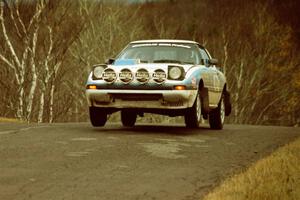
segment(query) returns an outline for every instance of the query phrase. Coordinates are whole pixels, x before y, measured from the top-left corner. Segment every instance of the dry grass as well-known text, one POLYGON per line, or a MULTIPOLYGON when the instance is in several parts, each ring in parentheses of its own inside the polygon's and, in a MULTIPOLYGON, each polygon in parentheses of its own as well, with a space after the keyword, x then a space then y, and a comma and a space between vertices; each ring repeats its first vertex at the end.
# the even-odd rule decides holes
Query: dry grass
POLYGON ((23 122, 17 119, 11 118, 6 118, 0 117, 0 123, 3 122, 14 122, 21 123, 23 122))
POLYGON ((222 183, 221 185, 205 197, 204 200, 300 200, 300 137, 296 141, 281 148, 268 157, 260 160, 244 172, 240 174, 236 175, 222 183))

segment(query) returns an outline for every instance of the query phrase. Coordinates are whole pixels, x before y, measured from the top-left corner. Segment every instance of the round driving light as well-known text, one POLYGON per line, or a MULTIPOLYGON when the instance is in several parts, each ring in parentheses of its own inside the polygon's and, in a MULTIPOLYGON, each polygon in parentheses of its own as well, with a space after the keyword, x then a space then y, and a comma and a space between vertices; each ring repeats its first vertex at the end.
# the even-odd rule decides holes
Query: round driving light
POLYGON ((170 67, 169 73, 169 77, 172 79, 179 79, 180 78, 182 74, 182 70, 178 67, 172 67, 171 69, 170 67))
POLYGON ((136 73, 136 80, 142 83, 145 83, 149 81, 150 77, 149 72, 145 69, 141 68, 143 69, 139 69, 136 73))
POLYGON ((155 70, 152 76, 154 81, 158 83, 163 83, 166 79, 166 75, 165 71, 161 69, 156 69, 158 70, 155 70))
POLYGON ((94 68, 93 72, 93 76, 98 79, 101 79, 102 78, 102 74, 104 70, 104 67, 102 66, 98 66, 94 68))
POLYGON ((122 82, 127 83, 131 82, 133 80, 133 76, 132 72, 128 69, 122 69, 120 73, 119 72, 119 77, 122 82))
POLYGON ((116 74, 114 70, 110 68, 108 68, 104 70, 102 76, 103 80, 104 80, 109 83, 113 83, 116 79, 117 78, 116 74))

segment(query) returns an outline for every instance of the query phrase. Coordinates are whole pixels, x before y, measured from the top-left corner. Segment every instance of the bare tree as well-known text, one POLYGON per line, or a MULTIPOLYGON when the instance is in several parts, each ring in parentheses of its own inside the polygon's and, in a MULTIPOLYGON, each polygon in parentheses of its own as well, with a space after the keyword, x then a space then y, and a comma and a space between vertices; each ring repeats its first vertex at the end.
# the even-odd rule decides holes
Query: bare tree
POLYGON ((68 49, 83 28, 84 20, 82 17, 76 18, 77 13, 72 10, 76 8, 76 4, 69 1, 46 1, 42 0, 24 3, 18 1, 10 2, 2 0, 0 14, 1 32, 5 45, 0 52, 0 58, 14 75, 17 88, 18 102, 13 103, 17 108, 16 117, 27 121, 36 120, 39 122, 43 121, 45 99, 49 99, 49 117, 48 115, 49 122, 53 122, 53 109, 54 105, 55 81, 56 77, 68 49), (34 106, 34 102, 38 99, 37 94, 40 94, 38 106, 34 106), (23 11, 29 8, 29 10, 26 15, 23 11), (38 109, 38 114, 33 116, 36 112, 34 111, 38 109), (47 94, 51 98, 46 98, 47 94), (68 21, 71 19, 75 21, 68 21), (75 22, 77 26, 74 26, 75 22))
MULTIPOLYGON (((280 73, 276 72, 283 60, 287 60, 287 55, 281 55, 277 53, 282 49, 282 41, 290 43, 291 32, 288 27, 283 28, 275 21, 273 16, 269 15, 267 11, 267 4, 258 3, 248 6, 253 6, 252 13, 245 15, 241 9, 239 16, 242 21, 237 21, 238 24, 228 27, 223 38, 232 38, 232 41, 225 42, 224 51, 225 56, 224 60, 227 64, 226 69, 230 68, 227 74, 229 85, 233 94, 234 123, 250 123, 259 124, 263 122, 263 118, 270 109, 282 104, 286 95, 291 91, 286 80, 286 76, 289 70, 294 67, 293 59, 282 68, 280 73), (226 58, 226 54, 232 55, 226 58), (250 16, 251 21, 247 20, 250 16), (241 26, 244 21, 245 25, 241 26), (229 52, 228 47, 231 49, 229 52)), ((290 52, 290 46, 285 49, 290 52)))
POLYGON ((0 7, 0 20, 2 32, 5 44, 8 51, 7 56, 0 52, 0 59, 14 72, 16 81, 18 94, 17 113, 17 117, 20 119, 24 119, 28 120, 30 119, 34 95, 37 83, 37 77, 35 61, 37 39, 38 35, 39 25, 41 14, 44 9, 44 5, 43 1, 36 3, 36 8, 34 13, 31 17, 27 26, 21 18, 19 10, 19 2, 17 1, 8 3, 4 0, 2 0, 0 7), (23 44, 19 44, 17 49, 14 45, 14 40, 13 36, 9 35, 5 22, 5 18, 4 13, 5 7, 8 11, 10 16, 11 23, 12 23, 19 41, 23 44), (29 67, 32 75, 30 86, 30 90, 28 95, 28 99, 26 109, 24 111, 24 107, 25 83, 26 69, 29 67))

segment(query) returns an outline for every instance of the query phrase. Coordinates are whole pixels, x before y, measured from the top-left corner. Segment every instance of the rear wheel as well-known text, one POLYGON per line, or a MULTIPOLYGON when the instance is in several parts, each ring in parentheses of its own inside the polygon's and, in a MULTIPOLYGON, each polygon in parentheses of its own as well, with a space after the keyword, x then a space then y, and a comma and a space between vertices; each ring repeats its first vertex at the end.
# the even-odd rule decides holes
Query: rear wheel
POLYGON ((137 118, 137 114, 134 112, 132 112, 128 110, 122 110, 121 113, 121 119, 123 126, 128 127, 133 127, 135 124, 137 118))
POLYGON ((201 100, 200 93, 198 93, 198 94, 195 101, 193 106, 190 108, 188 108, 186 112, 184 117, 185 121, 186 127, 191 128, 198 128, 200 126, 201 120, 202 111, 201 110, 201 100))
POLYGON ((89 111, 91 124, 95 127, 97 127, 104 126, 107 120, 107 114, 103 109, 95 107, 89 107, 89 111))
POLYGON ((223 94, 217 108, 213 110, 209 113, 209 120, 210 128, 214 129, 218 129, 218 130, 222 129, 224 124, 225 118, 225 103, 224 96, 223 94))

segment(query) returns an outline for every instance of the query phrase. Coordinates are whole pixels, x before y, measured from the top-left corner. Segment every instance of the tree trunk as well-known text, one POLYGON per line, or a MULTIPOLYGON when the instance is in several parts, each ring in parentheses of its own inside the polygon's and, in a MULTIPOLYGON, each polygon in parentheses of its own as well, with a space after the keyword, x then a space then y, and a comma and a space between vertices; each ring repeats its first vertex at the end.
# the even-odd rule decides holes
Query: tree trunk
POLYGON ((22 87, 19 88, 18 98, 17 113, 17 118, 19 119, 23 119, 24 114, 23 107, 24 102, 23 104, 23 102, 24 88, 22 87))
POLYGON ((50 94, 50 98, 49 113, 49 123, 53 123, 53 114, 54 98, 54 94, 55 86, 52 82, 50 94))
POLYGON ((28 96, 27 113, 26 118, 28 122, 31 120, 32 106, 37 84, 37 74, 35 62, 36 42, 37 44, 38 30, 40 28, 36 27, 35 30, 32 42, 32 48, 31 53, 32 53, 30 62, 31 66, 31 70, 32 78, 30 91, 28 96))
POLYGON ((44 101, 45 103, 44 97, 45 93, 45 89, 42 89, 40 99, 39 108, 38 119, 38 123, 42 123, 43 122, 44 108, 44 101))

